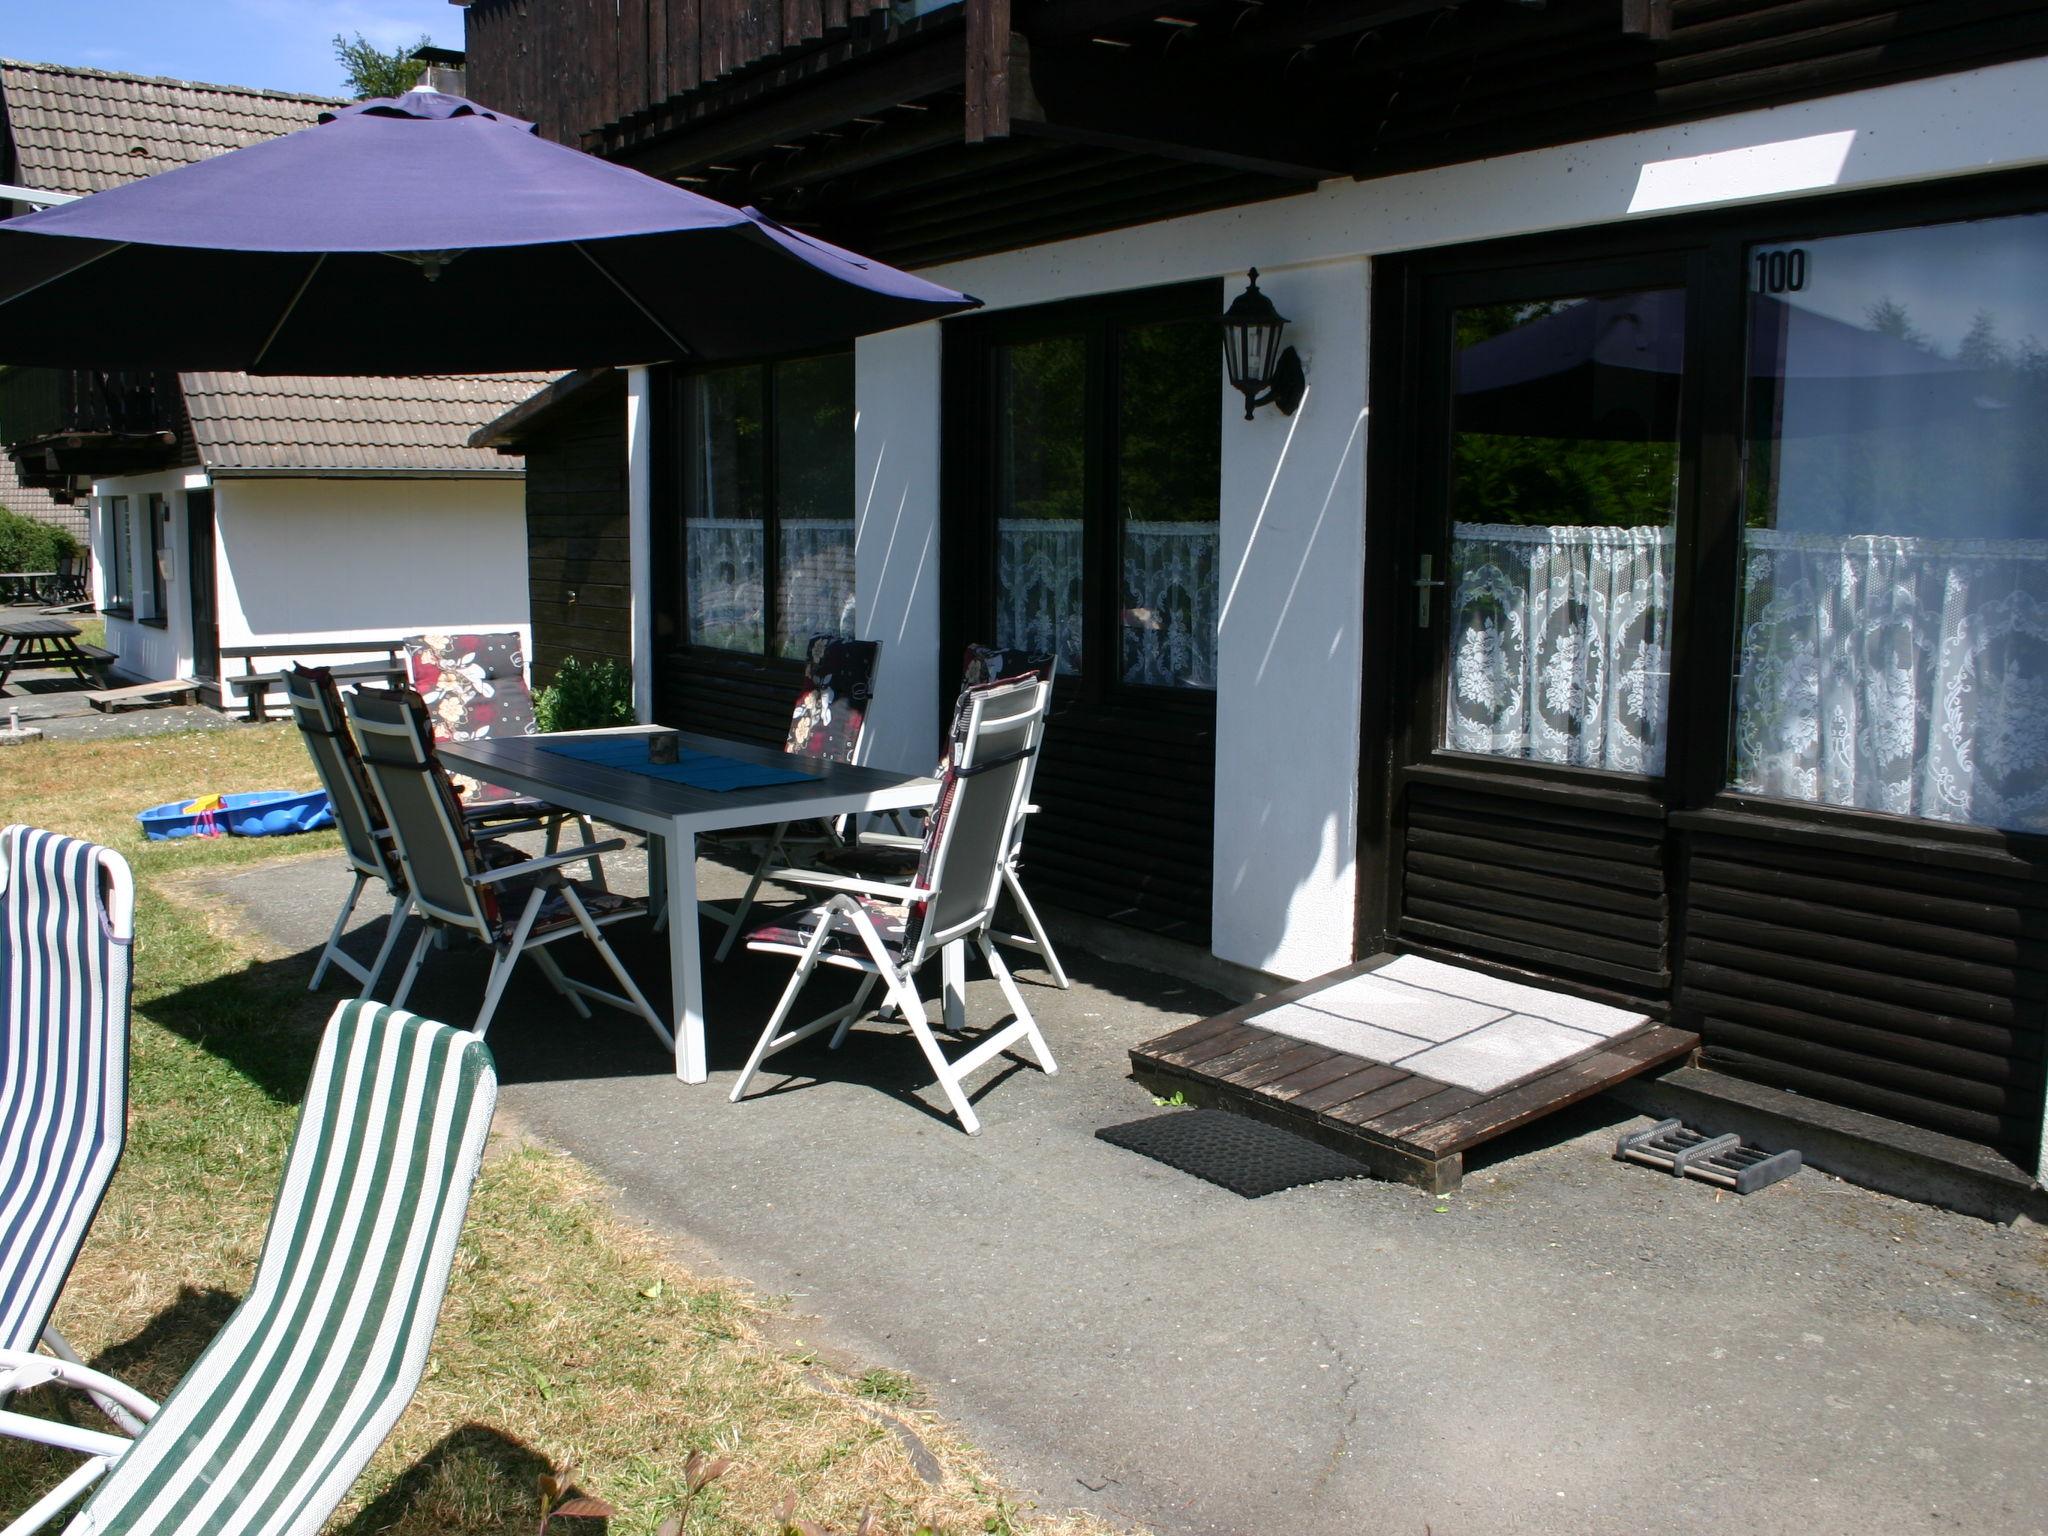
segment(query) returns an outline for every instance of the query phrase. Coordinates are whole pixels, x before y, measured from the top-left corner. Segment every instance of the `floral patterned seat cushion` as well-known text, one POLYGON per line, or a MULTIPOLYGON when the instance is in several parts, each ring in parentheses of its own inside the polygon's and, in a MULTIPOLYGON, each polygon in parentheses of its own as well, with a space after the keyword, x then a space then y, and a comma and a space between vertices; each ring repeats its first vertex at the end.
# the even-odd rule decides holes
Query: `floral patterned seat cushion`
MULTIPOLYGON (((747 938, 748 948, 793 951, 800 951, 809 945, 819 922, 829 916, 832 924, 822 952, 872 960, 866 946, 844 912, 829 912, 826 902, 791 914, 780 914, 750 931, 747 938)), ((911 943, 906 913, 900 908, 866 896, 855 896, 874 924, 890 960, 900 965, 911 943)))
POLYGON ((861 730, 870 703, 880 643, 853 640, 834 635, 817 635, 809 643, 804 689, 793 711, 786 751, 851 763, 860 740, 861 730))
MULTIPOLYGON (((517 632, 432 633, 404 639, 409 679, 426 706, 436 742, 460 742, 483 738, 536 734, 531 693, 527 684, 521 638, 517 632)), ((454 783, 468 806, 518 799, 513 791, 457 775, 454 783)))

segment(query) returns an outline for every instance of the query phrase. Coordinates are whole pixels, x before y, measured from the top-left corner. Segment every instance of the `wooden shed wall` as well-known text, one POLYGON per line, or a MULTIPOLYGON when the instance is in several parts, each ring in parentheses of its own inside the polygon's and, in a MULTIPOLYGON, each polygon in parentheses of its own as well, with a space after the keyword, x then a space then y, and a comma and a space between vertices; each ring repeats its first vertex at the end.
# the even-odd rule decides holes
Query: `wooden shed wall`
POLYGON ((611 387, 568 407, 525 441, 530 606, 535 650, 533 672, 536 685, 551 680, 567 655, 589 662, 607 657, 630 667, 630 642, 627 469, 622 390, 611 387))

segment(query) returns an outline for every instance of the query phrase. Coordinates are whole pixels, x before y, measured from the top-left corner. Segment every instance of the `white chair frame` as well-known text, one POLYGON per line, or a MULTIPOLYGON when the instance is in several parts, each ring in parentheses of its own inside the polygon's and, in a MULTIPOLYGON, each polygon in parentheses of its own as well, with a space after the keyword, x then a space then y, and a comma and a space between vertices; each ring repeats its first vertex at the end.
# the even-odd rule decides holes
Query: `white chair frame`
MULTIPOLYGON (((785 870, 776 879, 828 894, 809 940, 800 947, 779 943, 750 943, 750 947, 797 955, 798 965, 730 1094, 737 1103, 767 1057, 830 1028, 830 1049, 839 1049, 879 984, 910 1029, 964 1131, 977 1135, 981 1126, 963 1085, 967 1077, 1021 1041, 1048 1076, 1058 1073, 1057 1062, 994 943, 989 927, 1008 857, 1000 852, 987 870, 949 870, 961 819, 957 812, 940 819, 928 867, 935 872, 930 887, 860 879, 823 871, 785 870), (979 949, 1013 1014, 1011 1022, 982 1039, 956 1060, 945 1056, 915 985, 915 974, 934 956, 942 956, 948 991, 964 973, 964 945, 979 949), (951 881, 986 882, 973 909, 938 927, 928 919, 911 950, 899 960, 891 955, 860 895, 905 905, 933 901, 951 881), (783 1028, 799 992, 819 965, 854 971, 863 977, 852 1001, 791 1030, 783 1028), (860 953, 826 949, 833 932, 852 933, 860 942, 860 953)), ((950 773, 965 778, 1020 758, 1024 766, 1009 785, 1001 849, 1011 849, 1050 699, 1050 684, 1033 682, 982 691, 972 700, 965 739, 950 773)))

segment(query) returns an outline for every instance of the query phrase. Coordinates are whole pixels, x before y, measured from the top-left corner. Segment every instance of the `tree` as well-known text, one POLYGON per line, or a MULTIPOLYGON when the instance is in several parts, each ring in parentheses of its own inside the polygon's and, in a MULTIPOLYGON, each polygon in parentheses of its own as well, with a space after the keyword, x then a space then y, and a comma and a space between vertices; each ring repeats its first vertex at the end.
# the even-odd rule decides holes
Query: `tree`
POLYGON ((354 99, 398 96, 416 85, 426 69, 425 63, 410 56, 416 49, 431 45, 431 39, 424 34, 413 47, 384 52, 358 31, 352 41, 337 33, 333 39, 336 58, 343 68, 346 83, 354 99))

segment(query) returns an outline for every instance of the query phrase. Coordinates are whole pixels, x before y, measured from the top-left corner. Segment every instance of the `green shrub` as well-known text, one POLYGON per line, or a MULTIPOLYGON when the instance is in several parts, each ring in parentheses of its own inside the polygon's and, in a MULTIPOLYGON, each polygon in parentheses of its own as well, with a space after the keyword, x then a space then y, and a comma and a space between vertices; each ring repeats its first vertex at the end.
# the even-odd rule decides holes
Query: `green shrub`
POLYGON ((537 691, 534 697, 535 723, 540 732, 571 731, 634 724, 635 718, 630 671, 609 658, 588 664, 566 657, 553 682, 537 691))
POLYGON ((57 571, 62 559, 78 554, 78 544, 67 531, 15 513, 0 505, 0 572, 57 571))

